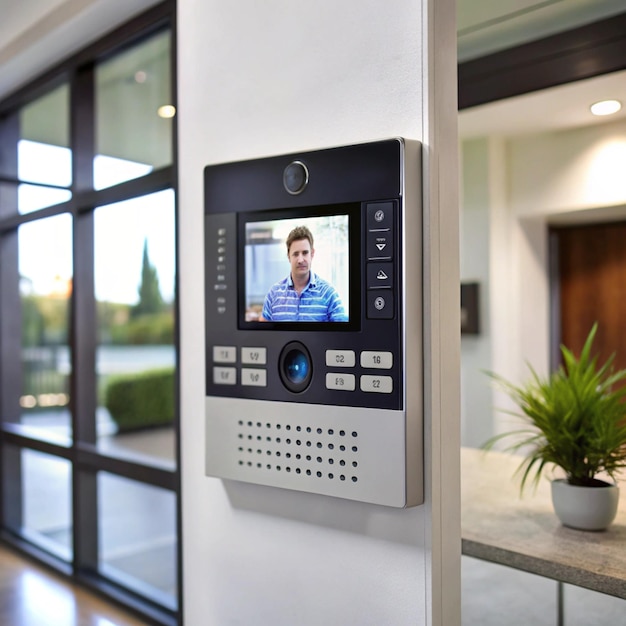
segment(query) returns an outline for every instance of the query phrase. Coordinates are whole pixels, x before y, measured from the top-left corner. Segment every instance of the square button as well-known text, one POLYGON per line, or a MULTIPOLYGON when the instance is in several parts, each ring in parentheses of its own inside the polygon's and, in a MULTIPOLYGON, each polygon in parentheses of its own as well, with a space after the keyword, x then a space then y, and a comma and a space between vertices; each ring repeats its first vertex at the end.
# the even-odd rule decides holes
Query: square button
POLYGON ((367 264, 367 289, 391 289, 393 282, 393 263, 387 262, 373 262, 367 264))
POLYGON ((393 202, 380 202, 378 203, 372 203, 367 205, 367 225, 368 231, 391 230, 393 225, 393 202))
POLYGON ((393 236, 391 231, 367 232, 367 256, 368 260, 381 260, 392 259, 393 255, 393 236))
POLYGON ((394 294, 393 290, 369 290, 367 293, 367 317, 370 319, 393 319, 394 315, 394 294))

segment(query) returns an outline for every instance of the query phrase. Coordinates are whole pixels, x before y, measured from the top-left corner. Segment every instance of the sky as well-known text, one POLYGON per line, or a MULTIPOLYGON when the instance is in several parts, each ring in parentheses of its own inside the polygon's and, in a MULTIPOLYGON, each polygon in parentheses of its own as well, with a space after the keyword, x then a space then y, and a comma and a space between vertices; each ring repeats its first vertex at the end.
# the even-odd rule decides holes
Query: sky
MULTIPOLYGON (((95 290, 97 300, 133 304, 138 301, 138 289, 140 281, 144 240, 148 242, 148 253, 151 264, 156 267, 162 296, 168 302, 173 301, 175 274, 175 224, 174 191, 166 190, 128 201, 96 208, 94 216, 95 248, 95 290)), ((19 271, 29 291, 41 295, 58 292, 62 284, 66 285, 72 276, 72 218, 68 213, 27 223, 19 227, 19 271)), ((21 179, 51 184, 68 185, 71 181, 71 155, 68 149, 21 140, 19 150, 19 175, 21 179)), ((98 156, 94 163, 95 188, 103 188, 150 172, 150 166, 114 158, 98 156)), ((69 191, 22 184, 19 190, 19 213, 26 213, 69 199, 69 191)))

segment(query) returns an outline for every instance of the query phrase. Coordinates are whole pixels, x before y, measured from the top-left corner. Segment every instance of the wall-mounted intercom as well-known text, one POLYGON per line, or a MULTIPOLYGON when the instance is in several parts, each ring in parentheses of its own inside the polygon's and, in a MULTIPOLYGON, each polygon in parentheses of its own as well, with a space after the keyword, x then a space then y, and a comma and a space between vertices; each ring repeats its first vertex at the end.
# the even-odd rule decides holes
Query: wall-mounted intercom
POLYGON ((422 372, 422 232, 420 143, 402 138, 205 167, 206 409, 206 475, 398 507, 418 505, 423 501, 422 372))

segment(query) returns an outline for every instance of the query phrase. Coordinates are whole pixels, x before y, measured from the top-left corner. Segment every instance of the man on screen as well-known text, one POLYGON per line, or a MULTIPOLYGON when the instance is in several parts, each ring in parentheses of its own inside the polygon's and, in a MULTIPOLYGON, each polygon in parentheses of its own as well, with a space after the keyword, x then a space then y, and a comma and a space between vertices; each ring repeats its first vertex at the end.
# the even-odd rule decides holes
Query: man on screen
POLYGON ((298 226, 291 231, 286 239, 287 253, 291 268, 290 274, 285 278, 271 287, 265 299, 261 321, 276 321, 347 322, 348 318, 340 298, 334 287, 313 272, 311 267, 315 252, 312 232, 305 226, 298 226))

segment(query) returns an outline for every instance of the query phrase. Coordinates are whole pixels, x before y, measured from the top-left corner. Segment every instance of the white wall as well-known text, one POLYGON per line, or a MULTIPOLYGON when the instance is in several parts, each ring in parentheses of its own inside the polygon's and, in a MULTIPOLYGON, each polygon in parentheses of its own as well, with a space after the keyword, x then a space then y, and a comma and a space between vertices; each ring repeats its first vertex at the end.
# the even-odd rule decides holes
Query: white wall
POLYGON ((528 377, 527 362, 540 372, 547 372, 549 367, 549 328, 548 223, 577 223, 625 218, 626 182, 623 171, 626 160, 626 121, 616 121, 594 126, 513 138, 482 138, 462 142, 464 180, 462 220, 463 227, 461 275, 465 278, 480 278, 486 311, 481 336, 462 339, 462 367, 463 445, 480 446, 489 436, 511 428, 511 418, 496 409, 513 408, 507 399, 480 380, 480 370, 490 370, 518 383, 528 377))
POLYGON ((463 335, 461 344, 461 441, 464 446, 479 447, 493 432, 492 413, 492 398, 488 388, 489 382, 484 370, 492 370, 492 330, 490 281, 491 259, 490 249, 492 238, 490 233, 494 201, 490 190, 490 145, 487 139, 481 138, 463 143, 461 156, 462 170, 461 261, 461 281, 466 282, 477 282, 479 286, 479 313, 480 333, 476 335, 463 335))
POLYGON ((368 624, 436 624, 451 626, 460 623, 460 543, 458 446, 458 272, 458 208, 456 200, 456 123, 454 2, 354 0, 302 3, 284 0, 226 2, 178 0, 179 100, 181 357, 184 599, 186 625, 263 624, 271 625, 368 624), (202 171, 205 164, 403 135, 425 141, 426 226, 432 259, 426 266, 427 324, 426 503, 414 509, 400 510, 239 483, 227 483, 204 476, 203 223, 202 171), (440 167, 449 177, 440 179, 440 167))

